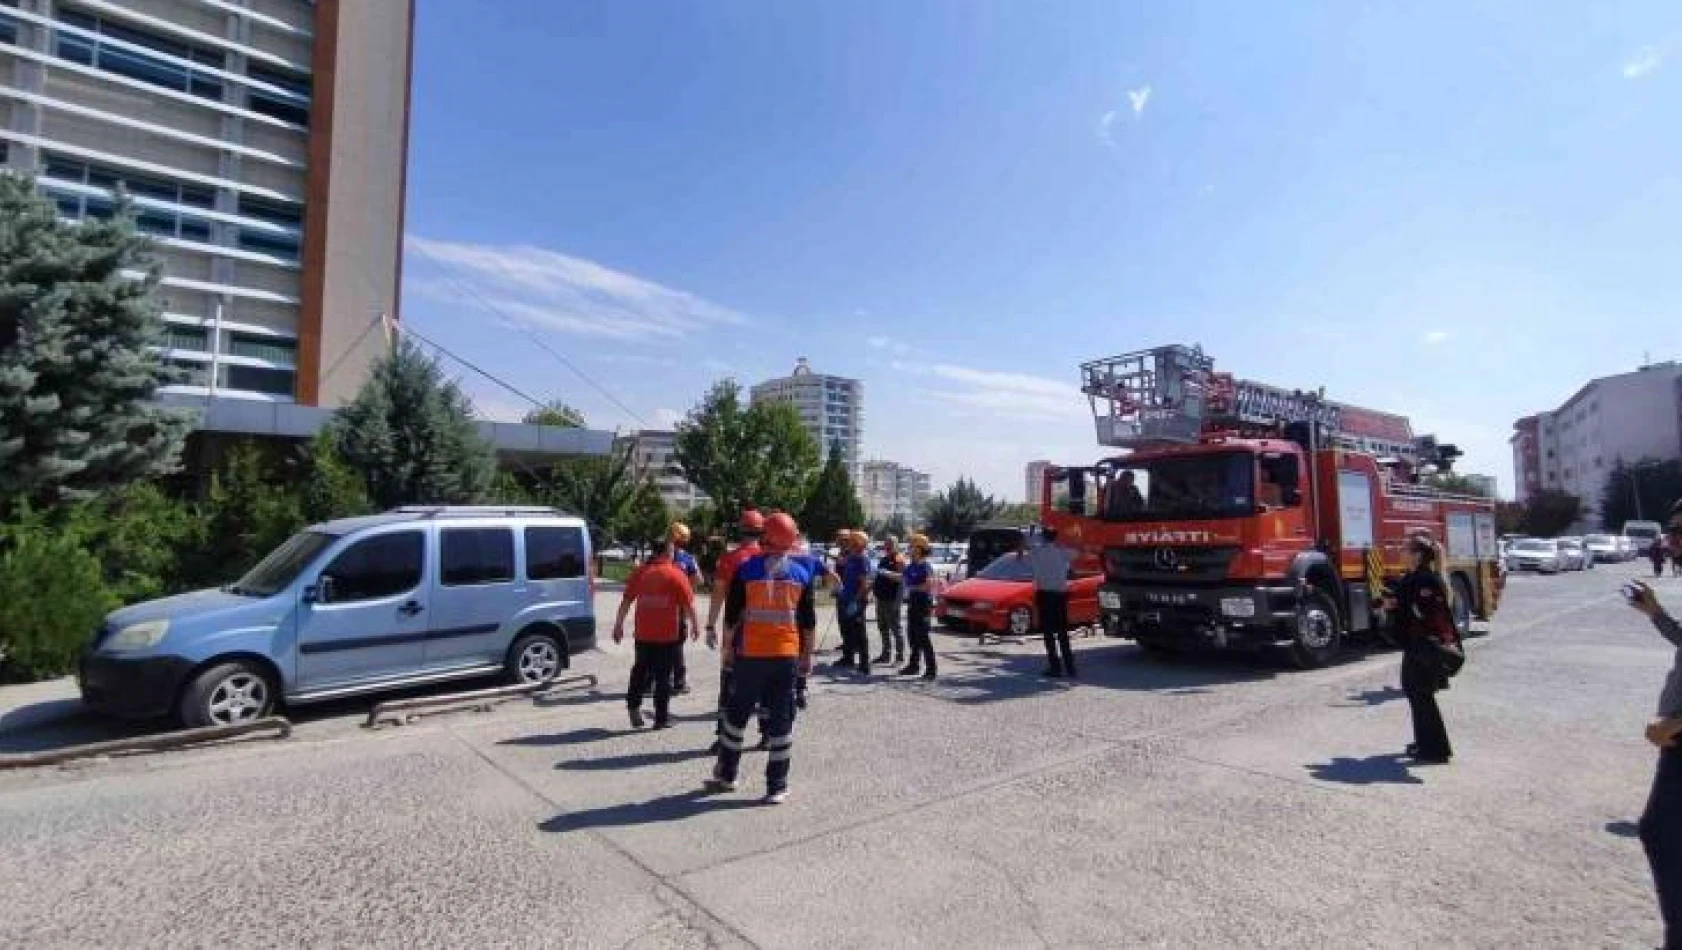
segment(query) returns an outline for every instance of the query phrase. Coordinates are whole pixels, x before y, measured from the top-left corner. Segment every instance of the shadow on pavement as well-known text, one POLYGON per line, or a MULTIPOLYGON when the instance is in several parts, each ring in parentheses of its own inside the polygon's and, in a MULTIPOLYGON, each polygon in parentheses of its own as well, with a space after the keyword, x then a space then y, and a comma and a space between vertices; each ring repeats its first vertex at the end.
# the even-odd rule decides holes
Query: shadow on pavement
POLYGON ((1349 693, 1346 702, 1331 704, 1337 708, 1348 708, 1364 706, 1377 706, 1389 702, 1406 698, 1405 694, 1399 687, 1391 686, 1386 686, 1378 689, 1349 693))
POLYGON ((708 812, 764 807, 758 801, 740 798, 718 798, 700 789, 641 803, 628 803, 583 811, 557 814, 539 825, 541 831, 560 833, 601 828, 634 826, 684 820, 708 812))
POLYGON ((535 747, 549 747, 581 744, 609 739, 620 736, 634 734, 629 729, 621 731, 597 727, 592 727, 554 734, 540 734, 516 737, 499 741, 499 745, 535 747))
POLYGON ((1363 759, 1344 757, 1335 758, 1325 763, 1306 766, 1313 778, 1324 781, 1355 785, 1392 784, 1423 784, 1422 780, 1409 771, 1406 756, 1393 753, 1368 757, 1363 759))
POLYGON ((1604 831, 1615 836, 1634 839, 1639 837, 1639 826, 1636 822, 1626 821, 1614 821, 1607 823, 1604 827, 1604 831))
POLYGON ((555 769, 565 771, 615 771, 653 766, 676 764, 692 760, 713 758, 712 753, 705 748, 685 749, 563 761, 556 764, 555 769))
POLYGON ((1025 698, 1079 686, 1168 695, 1198 695, 1221 685, 1269 679, 1279 674, 1278 664, 1266 656, 1242 653, 1198 655, 1168 658, 1148 656, 1135 645, 1118 642, 1076 647, 1077 680, 1043 677, 1046 661, 1039 651, 1015 652, 987 648, 955 652, 941 656, 941 682, 950 700, 964 704, 978 704, 1025 698))

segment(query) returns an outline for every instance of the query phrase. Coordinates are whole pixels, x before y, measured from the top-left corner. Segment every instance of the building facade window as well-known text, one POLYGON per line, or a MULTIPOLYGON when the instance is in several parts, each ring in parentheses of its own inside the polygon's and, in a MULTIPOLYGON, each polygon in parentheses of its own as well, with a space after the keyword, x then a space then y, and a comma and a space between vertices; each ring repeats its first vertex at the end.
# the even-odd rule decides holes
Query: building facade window
MULTIPOLYGON (((43 163, 45 179, 40 186, 43 193, 55 202, 64 216, 75 220, 111 218, 116 206, 114 198, 53 187, 52 181, 61 181, 114 193, 119 187, 134 196, 167 203, 206 208, 214 207, 215 195, 211 188, 116 169, 48 152, 43 163)), ((211 222, 205 218, 150 206, 136 205, 136 228, 151 235, 207 243, 211 240, 211 222)))
POLYGON ((162 87, 220 101, 223 95, 223 83, 219 77, 182 63, 108 43, 106 39, 121 41, 151 50, 179 60, 220 69, 226 64, 221 52, 167 38, 102 17, 71 9, 57 10, 57 18, 61 23, 97 34, 95 38, 55 29, 55 53, 62 59, 162 87))
POLYGON ((287 366, 296 366, 296 345, 295 341, 235 333, 229 335, 228 351, 231 355, 267 361, 287 366))
POLYGON ((204 328, 173 325, 166 326, 163 345, 169 349, 199 351, 208 351, 208 331, 204 328))
POLYGON ((308 126, 310 121, 311 81, 309 77, 294 72, 253 63, 248 66, 247 75, 252 79, 285 90, 282 94, 254 87, 246 87, 246 106, 249 110, 301 126, 308 126))
POLYGON ((233 365, 224 365, 223 369, 223 384, 226 388, 289 397, 295 393, 295 372, 289 369, 282 370, 233 365))

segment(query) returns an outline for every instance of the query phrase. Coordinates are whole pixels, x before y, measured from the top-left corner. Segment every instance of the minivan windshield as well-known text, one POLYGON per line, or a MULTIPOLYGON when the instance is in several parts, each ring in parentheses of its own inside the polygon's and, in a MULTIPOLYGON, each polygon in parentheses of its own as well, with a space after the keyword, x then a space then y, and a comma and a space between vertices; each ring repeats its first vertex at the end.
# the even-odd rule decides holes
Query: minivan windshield
POLYGON ((294 535, 264 558, 235 584, 224 589, 231 593, 253 597, 270 597, 289 586, 306 567, 335 539, 335 535, 307 530, 294 535))
POLYGON ((1104 514, 1105 520, 1122 522, 1175 519, 1209 519, 1248 516, 1255 512, 1254 478, 1256 458, 1249 452, 1232 451, 1204 454, 1171 456, 1137 461, 1121 459, 1106 491, 1104 514))

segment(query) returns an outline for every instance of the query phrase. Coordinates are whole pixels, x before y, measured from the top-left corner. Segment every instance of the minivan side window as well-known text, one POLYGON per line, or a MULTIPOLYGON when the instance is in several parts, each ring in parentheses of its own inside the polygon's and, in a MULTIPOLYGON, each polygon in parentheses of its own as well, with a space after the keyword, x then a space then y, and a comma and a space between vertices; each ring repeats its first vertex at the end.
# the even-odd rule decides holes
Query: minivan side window
POLYGON ((445 586, 461 586, 506 583, 514 579, 514 542, 512 530, 507 528, 446 528, 441 530, 441 583, 445 586))
POLYGON ((528 527, 524 533, 528 578, 533 581, 584 577, 586 572, 583 531, 574 527, 528 527))
POLYGON ((322 573, 322 577, 330 577, 333 583, 332 604, 391 597, 414 589, 420 584, 424 565, 424 534, 420 531, 402 531, 373 536, 357 541, 340 553, 322 573))

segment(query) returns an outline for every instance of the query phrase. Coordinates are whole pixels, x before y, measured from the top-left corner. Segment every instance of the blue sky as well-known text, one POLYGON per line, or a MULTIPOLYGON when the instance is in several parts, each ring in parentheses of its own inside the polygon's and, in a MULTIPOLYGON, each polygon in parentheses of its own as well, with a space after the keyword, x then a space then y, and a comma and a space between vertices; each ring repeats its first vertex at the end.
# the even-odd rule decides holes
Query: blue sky
MULTIPOLYGON (((1416 427, 1467 448, 1466 468, 1513 480, 1506 438, 1515 417, 1558 404, 1590 377, 1682 355, 1682 7, 1673 2, 1344 4, 839 0, 600 2, 423 0, 418 16, 403 318, 418 330, 536 396, 566 398, 602 428, 671 424, 722 374, 748 382, 787 372, 797 358, 866 382, 866 452, 929 470, 941 484, 963 473, 1016 500, 1028 459, 1089 460, 1098 454, 1076 367, 1081 360, 1162 343, 1199 341, 1225 371, 1412 416, 1416 427), (565 355, 612 396, 595 391, 524 333, 565 355)), ((521 401, 462 371, 486 415, 517 417, 521 401)))

